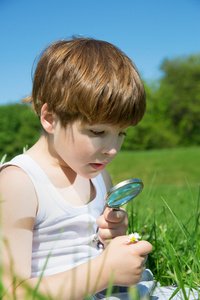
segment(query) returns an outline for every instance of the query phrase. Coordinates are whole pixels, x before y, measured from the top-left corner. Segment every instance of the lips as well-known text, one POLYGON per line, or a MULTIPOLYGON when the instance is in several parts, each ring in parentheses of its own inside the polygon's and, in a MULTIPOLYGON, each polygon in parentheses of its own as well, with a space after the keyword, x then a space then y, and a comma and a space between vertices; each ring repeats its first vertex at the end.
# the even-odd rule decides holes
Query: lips
POLYGON ((104 169, 107 164, 108 163, 101 163, 103 164, 99 163, 91 163, 90 166, 97 171, 100 171, 104 169))

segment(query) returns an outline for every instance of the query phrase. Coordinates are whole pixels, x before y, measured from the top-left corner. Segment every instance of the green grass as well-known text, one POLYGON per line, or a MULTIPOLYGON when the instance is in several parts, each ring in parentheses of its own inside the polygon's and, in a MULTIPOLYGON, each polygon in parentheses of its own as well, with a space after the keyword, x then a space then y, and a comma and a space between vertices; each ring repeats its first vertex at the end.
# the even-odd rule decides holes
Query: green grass
POLYGON ((163 207, 166 207, 162 199, 163 198, 180 218, 188 218, 188 216, 196 211, 196 202, 198 197, 200 180, 199 168, 200 164, 200 148, 192 148, 168 150, 163 150, 126 152, 122 152, 106 167, 113 179, 113 183, 116 184, 124 180, 131 178, 138 178, 142 180, 144 184, 144 190, 134 201, 135 207, 138 207, 138 215, 145 215, 147 210, 154 211, 158 216, 163 211, 163 207))
MULTIPOLYGON (((169 285, 175 282, 181 289, 185 286, 196 288, 200 288, 200 232, 199 227, 200 203, 200 194, 199 187, 200 179, 199 175, 200 157, 200 148, 195 148, 132 152, 121 152, 107 168, 115 184, 121 181, 131 178, 140 178, 144 183, 144 191, 130 203, 126 207, 129 217, 129 225, 128 232, 137 231, 141 233, 142 237, 152 243, 153 247, 153 252, 149 255, 148 266, 153 272, 156 279, 163 285, 169 285)), ((183 299, 187 299, 186 294, 183 299)))

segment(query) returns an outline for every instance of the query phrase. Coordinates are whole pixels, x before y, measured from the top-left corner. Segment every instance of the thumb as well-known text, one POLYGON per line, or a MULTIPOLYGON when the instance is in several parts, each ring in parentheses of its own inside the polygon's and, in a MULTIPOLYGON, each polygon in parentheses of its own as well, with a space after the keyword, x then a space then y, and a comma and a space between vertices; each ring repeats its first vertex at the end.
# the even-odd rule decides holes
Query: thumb
POLYGON ((131 251, 135 254, 142 256, 146 255, 152 251, 152 245, 148 242, 144 240, 133 243, 128 243, 127 245, 128 235, 123 235, 125 236, 119 236, 113 239, 113 240, 110 242, 115 244, 115 246, 116 250, 118 246, 121 245, 125 246, 126 247, 131 247, 131 251))
POLYGON ((132 247, 132 251, 134 251, 134 254, 137 254, 141 256, 146 255, 152 251, 152 246, 149 242, 145 241, 138 241, 138 242, 130 244, 131 245, 128 245, 132 247))
POLYGON ((107 206, 104 212, 104 216, 106 221, 109 222, 118 223, 123 221, 127 215, 127 212, 123 209, 121 208, 117 210, 114 210, 108 207, 107 206))

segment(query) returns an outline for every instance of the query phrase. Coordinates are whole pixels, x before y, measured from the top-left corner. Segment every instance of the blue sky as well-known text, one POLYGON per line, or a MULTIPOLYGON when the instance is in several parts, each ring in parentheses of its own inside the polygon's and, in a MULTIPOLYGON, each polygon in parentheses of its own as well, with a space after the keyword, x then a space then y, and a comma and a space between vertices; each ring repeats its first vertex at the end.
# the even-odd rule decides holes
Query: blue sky
POLYGON ((0 0, 0 49, 1 53, 0 58, 0 105, 17 102, 31 92, 32 83, 31 76, 31 70, 35 56, 48 43, 61 38, 69 38, 73 35, 81 35, 108 41, 114 44, 124 51, 135 63, 143 79, 148 80, 158 79, 161 75, 159 68, 164 58, 171 58, 183 55, 188 55, 200 52, 200 0, 125 0, 121 1, 115 0, 103 0, 99 1, 93 0, 70 0, 0 0))

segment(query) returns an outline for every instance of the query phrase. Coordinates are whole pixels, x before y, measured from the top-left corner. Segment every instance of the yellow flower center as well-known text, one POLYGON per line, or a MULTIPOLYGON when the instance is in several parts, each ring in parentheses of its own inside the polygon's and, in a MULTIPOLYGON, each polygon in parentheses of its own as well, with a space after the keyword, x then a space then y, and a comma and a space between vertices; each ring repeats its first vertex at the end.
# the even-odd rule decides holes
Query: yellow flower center
POLYGON ((135 237, 132 237, 131 240, 132 243, 134 243, 136 239, 135 237))

